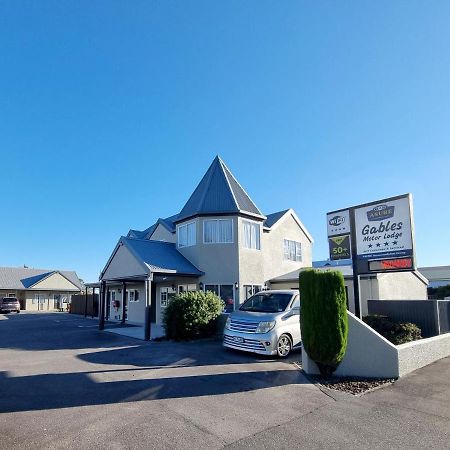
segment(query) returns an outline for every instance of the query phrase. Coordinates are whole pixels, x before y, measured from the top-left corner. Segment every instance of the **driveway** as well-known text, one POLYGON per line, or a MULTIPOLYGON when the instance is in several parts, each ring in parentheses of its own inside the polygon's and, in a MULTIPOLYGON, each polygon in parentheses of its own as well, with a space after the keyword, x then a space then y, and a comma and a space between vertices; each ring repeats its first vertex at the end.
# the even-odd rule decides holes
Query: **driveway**
POLYGON ((228 446, 239 448, 289 448, 296 447, 319 448, 378 448, 383 446, 393 448, 448 448, 450 424, 450 360, 444 360, 415 373, 389 387, 358 398, 345 394, 322 391, 307 380, 297 368, 298 354, 285 361, 223 350, 218 342, 184 343, 148 343, 109 333, 99 332, 95 321, 61 313, 37 313, 0 316, 0 448, 221 448, 228 446))

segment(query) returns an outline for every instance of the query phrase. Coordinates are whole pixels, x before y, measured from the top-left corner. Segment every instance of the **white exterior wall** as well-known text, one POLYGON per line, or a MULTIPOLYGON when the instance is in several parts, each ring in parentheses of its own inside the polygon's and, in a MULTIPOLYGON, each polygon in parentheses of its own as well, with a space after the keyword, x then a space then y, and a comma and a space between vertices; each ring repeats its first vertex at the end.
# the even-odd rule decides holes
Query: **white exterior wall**
MULTIPOLYGON (((145 320, 145 282, 137 282, 135 283, 126 283, 126 290, 137 290, 139 293, 139 300, 127 303, 128 308, 127 313, 127 321, 130 323, 143 324, 145 320)), ((120 306, 117 312, 114 308, 112 302, 110 303, 109 320, 115 321, 120 321, 122 316, 122 283, 115 285, 108 285, 108 291, 115 291, 116 300, 120 301, 120 306)))
POLYGON ((264 257, 265 245, 263 241, 263 222, 255 220, 239 217, 238 224, 239 228, 238 233, 239 257, 238 263, 239 267, 239 298, 235 303, 236 307, 245 301, 245 285, 256 285, 263 286, 266 280, 264 277, 264 257), (255 222, 260 224, 260 250, 256 249, 252 249, 244 247, 243 221, 255 222))
POLYGON ((287 214, 277 222, 272 228, 270 232, 263 232, 263 238, 262 247, 264 258, 264 279, 269 280, 304 267, 312 267, 312 244, 292 215, 293 214, 287 214), (295 241, 301 243, 302 256, 302 260, 298 262, 284 259, 284 239, 295 241))
POLYGON ((427 285, 412 272, 397 272, 395 273, 384 273, 378 275, 379 293, 379 300, 427 300, 427 285))
POLYGON ((78 290, 77 286, 76 286, 64 277, 59 273, 54 273, 33 286, 32 290, 33 289, 45 290, 46 289, 66 291, 67 290, 74 290, 74 289, 78 290))
POLYGON ((103 275, 103 280, 112 280, 122 278, 137 276, 148 276, 148 270, 138 262, 125 245, 120 245, 105 272, 103 275))
POLYGON ((223 216, 215 217, 201 217, 191 220, 186 220, 184 223, 196 222, 196 245, 176 249, 201 271, 205 272, 205 275, 196 280, 196 284, 201 281, 204 285, 209 284, 233 284, 239 281, 239 263, 238 240, 238 216, 223 216), (217 244, 203 244, 203 221, 217 218, 224 219, 230 217, 233 221, 233 243, 217 244))

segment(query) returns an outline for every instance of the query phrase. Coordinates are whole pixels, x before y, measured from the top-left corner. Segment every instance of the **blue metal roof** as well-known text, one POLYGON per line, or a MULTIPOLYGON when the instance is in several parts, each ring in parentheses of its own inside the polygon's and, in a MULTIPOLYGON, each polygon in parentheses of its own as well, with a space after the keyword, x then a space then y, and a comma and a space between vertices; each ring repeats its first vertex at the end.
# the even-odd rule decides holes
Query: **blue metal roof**
POLYGON ((151 272, 162 273, 171 273, 183 275, 199 276, 204 273, 199 270, 182 255, 176 248, 175 244, 158 241, 154 241, 146 239, 135 239, 127 237, 122 237, 121 240, 133 254, 133 255, 147 266, 151 272))
POLYGON ((241 213, 253 215, 262 218, 266 218, 260 211, 234 177, 221 159, 217 156, 214 160, 176 219, 175 223, 197 215, 218 214, 232 214, 241 213))

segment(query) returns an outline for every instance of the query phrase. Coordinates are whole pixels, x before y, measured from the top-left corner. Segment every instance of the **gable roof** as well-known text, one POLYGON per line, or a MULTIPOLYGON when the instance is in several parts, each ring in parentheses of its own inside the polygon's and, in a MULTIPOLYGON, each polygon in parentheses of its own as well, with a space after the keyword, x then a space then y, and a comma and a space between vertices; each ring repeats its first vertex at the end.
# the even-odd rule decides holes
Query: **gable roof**
POLYGON ((216 156, 209 168, 184 206, 174 223, 199 215, 220 214, 234 214, 239 213, 253 216, 264 219, 266 218, 257 207, 220 158, 216 156))
POLYGON ((65 278, 81 290, 82 288, 81 283, 75 271, 66 271, 42 269, 19 268, 9 267, 0 267, 0 289, 15 289, 19 290, 32 288, 36 284, 54 273, 59 273, 65 278))
POLYGON ((122 237, 120 240, 140 262, 144 263, 148 268, 152 272, 199 276, 204 273, 200 271, 177 250, 175 244, 158 241, 154 241, 146 239, 137 239, 122 237))
POLYGON ((130 229, 126 237, 141 239, 150 239, 151 236, 156 229, 158 225, 163 225, 170 233, 175 233, 176 227, 174 221, 178 216, 178 214, 165 218, 160 218, 152 225, 146 229, 142 231, 130 229))
POLYGON ((269 228, 270 228, 280 219, 290 210, 288 209, 286 210, 285 210, 277 212, 267 215, 267 217, 263 225, 269 228))
POLYGON ((264 230, 270 232, 272 228, 278 226, 278 223, 280 223, 281 219, 290 215, 297 224, 301 229, 309 241, 313 243, 314 241, 311 235, 292 208, 285 210, 281 211, 268 215, 264 223, 264 230))

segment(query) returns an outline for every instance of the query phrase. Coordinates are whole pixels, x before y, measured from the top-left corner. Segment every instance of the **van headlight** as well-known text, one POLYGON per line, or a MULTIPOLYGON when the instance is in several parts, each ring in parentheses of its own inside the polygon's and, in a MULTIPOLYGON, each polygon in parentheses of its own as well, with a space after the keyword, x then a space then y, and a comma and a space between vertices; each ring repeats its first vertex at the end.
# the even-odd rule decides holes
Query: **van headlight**
POLYGON ((258 333, 266 333, 273 329, 275 325, 276 322, 274 321, 266 321, 264 322, 260 322, 255 332, 258 333))
POLYGON ((231 318, 229 315, 226 321, 225 326, 226 329, 230 329, 231 322, 231 318))

